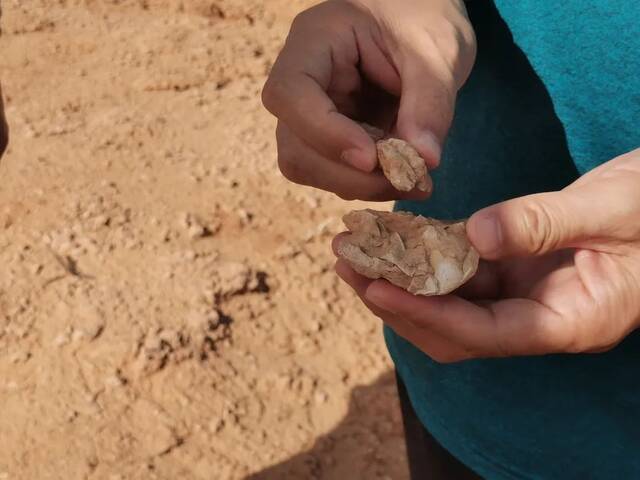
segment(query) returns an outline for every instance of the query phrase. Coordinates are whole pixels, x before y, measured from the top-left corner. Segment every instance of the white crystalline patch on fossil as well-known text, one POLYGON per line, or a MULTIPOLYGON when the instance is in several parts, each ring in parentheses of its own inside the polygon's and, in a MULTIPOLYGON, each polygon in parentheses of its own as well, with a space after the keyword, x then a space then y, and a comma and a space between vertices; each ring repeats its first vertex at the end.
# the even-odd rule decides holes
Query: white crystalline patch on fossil
POLYGON ((439 250, 433 250, 429 258, 430 262, 434 269, 434 276, 439 280, 439 287, 443 290, 450 291, 461 285, 463 276, 461 266, 454 258, 444 257, 439 250))
POLYGON ((383 278, 411 293, 425 295, 441 295, 449 293, 463 284, 476 273, 479 260, 478 254, 467 239, 464 222, 448 223, 403 212, 381 212, 367 209, 351 212, 344 217, 343 221, 352 234, 342 240, 337 253, 349 263, 356 272, 373 279, 383 278))

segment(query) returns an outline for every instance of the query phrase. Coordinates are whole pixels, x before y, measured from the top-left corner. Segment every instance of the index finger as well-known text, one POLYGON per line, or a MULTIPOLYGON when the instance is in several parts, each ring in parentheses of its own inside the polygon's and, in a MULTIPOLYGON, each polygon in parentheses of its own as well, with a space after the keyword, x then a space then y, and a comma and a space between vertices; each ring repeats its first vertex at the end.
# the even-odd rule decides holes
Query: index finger
POLYGON ((373 141, 360 125, 338 111, 336 106, 327 93, 335 66, 330 43, 310 42, 301 37, 294 40, 288 40, 273 67, 262 93, 263 103, 267 109, 282 121, 298 136, 324 156, 331 159, 344 161, 361 170, 372 171, 377 164, 376 148, 373 141))

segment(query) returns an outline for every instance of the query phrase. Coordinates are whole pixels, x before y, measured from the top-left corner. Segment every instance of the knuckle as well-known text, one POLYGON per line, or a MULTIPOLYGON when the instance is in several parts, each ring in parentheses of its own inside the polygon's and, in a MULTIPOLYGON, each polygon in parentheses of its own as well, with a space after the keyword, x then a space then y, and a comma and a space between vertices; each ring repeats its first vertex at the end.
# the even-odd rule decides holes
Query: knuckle
POLYGON ((454 26, 450 24, 446 24, 440 27, 439 35, 435 35, 429 43, 439 64, 452 76, 452 83, 458 84, 456 77, 461 68, 464 46, 460 40, 460 31, 454 26))
POLYGON ((460 54, 465 57, 471 59, 472 64, 477 52, 477 39, 471 22, 465 21, 458 26, 456 33, 460 47, 460 54))
POLYGON ((444 80, 446 84, 456 91, 461 88, 471 72, 475 59, 477 50, 475 33, 469 22, 445 23, 433 30, 421 31, 418 41, 414 40, 409 43, 413 45, 420 45, 417 55, 429 61, 432 70, 439 72, 438 76, 444 80))
POLYGON ((314 16, 314 8, 304 10, 296 15, 293 20, 291 26, 291 30, 293 31, 301 27, 303 27, 310 21, 309 19, 314 16))
POLYGON ((545 352, 556 353, 579 353, 584 352, 585 348, 579 326, 579 322, 572 321, 561 317, 555 317, 554 319, 544 322, 540 322, 537 328, 539 336, 543 339, 542 343, 544 346, 542 350, 545 352))
POLYGON ((261 101, 263 105, 267 110, 271 111, 271 83, 270 76, 265 83, 262 89, 261 94, 261 101))
POLYGON ((278 166, 280 171, 285 178, 291 182, 299 184, 304 184, 305 177, 304 170, 300 164, 296 161, 294 157, 288 154, 278 154, 278 166))
POLYGON ((513 347, 507 339, 502 335, 498 335, 496 339, 495 348, 495 356, 498 358, 506 358, 510 357, 514 355, 514 351, 513 347))
POLYGON ((539 202, 526 202, 518 212, 519 220, 519 227, 518 238, 522 239, 528 251, 534 254, 540 254, 550 250, 557 244, 556 236, 552 228, 553 220, 548 208, 543 204, 539 202))
POLYGON ((345 10, 347 2, 331 0, 318 3, 298 13, 293 19, 291 27, 291 31, 294 31, 299 28, 316 28, 320 25, 325 26, 329 21, 338 19, 345 10))
POLYGON ((274 114, 278 111, 278 107, 282 101, 285 88, 282 83, 278 78, 275 72, 273 72, 268 78, 262 90, 261 99, 264 107, 270 112, 274 114))
POLYGON ((500 358, 508 357, 512 356, 513 347, 510 341, 511 335, 507 329, 508 325, 503 322, 499 321, 500 314, 495 304, 489 304, 488 308, 491 313, 489 318, 493 324, 494 336, 494 340, 495 344, 493 346, 494 354, 493 356, 500 358))

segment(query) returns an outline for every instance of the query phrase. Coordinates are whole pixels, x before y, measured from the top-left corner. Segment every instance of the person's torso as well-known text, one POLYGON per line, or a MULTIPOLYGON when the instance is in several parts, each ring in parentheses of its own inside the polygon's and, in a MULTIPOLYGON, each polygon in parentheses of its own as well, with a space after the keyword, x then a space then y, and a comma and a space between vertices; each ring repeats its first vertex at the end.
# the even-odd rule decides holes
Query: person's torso
MULTIPOLYGON (((503 1, 475 0, 467 2, 478 38, 479 54, 473 73, 459 96, 455 117, 440 167, 434 174, 434 197, 424 202, 399 202, 395 208, 441 218, 462 218, 487 205, 528 193, 560 189, 593 167, 640 146, 640 28, 633 25, 640 16, 640 2, 567 0, 563 2, 536 0, 503 1)), ((635 333, 613 351, 596 355, 560 355, 466 362, 441 366, 387 329, 384 336, 416 411, 429 430, 450 452, 488 479, 527 478, 560 479, 583 478, 640 478, 640 384, 637 380, 640 367, 640 334, 635 333)))

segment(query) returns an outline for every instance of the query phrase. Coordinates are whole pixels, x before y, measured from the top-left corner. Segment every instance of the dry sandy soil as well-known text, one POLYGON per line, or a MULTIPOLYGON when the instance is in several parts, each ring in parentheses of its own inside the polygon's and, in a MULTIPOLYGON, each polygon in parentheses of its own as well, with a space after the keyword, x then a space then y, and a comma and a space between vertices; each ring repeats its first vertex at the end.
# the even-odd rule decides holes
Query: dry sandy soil
POLYGON ((383 345, 380 324, 366 312, 333 273, 329 241, 341 228, 340 216, 355 206, 326 194, 288 184, 276 169, 273 119, 262 109, 258 93, 294 14, 312 2, 285 0, 3 0, 0 70, 11 129, 11 145, 0 168, 0 479, 407 479, 405 454, 391 365, 383 345))

